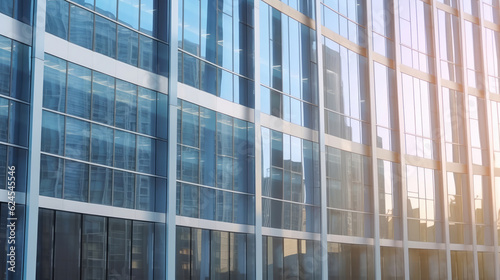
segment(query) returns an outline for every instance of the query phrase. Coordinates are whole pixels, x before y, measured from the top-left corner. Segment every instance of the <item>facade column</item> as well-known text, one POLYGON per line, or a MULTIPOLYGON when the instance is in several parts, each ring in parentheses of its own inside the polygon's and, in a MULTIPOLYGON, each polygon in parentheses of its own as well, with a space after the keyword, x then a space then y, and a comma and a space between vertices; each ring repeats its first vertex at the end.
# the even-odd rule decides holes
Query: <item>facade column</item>
POLYGON ((43 91, 45 30, 46 0, 35 0, 33 4, 32 51, 31 60, 31 89, 30 124, 30 136, 28 156, 28 170, 26 204, 25 250, 24 255, 24 268, 23 275, 24 279, 35 280, 36 276, 37 240, 38 234, 39 198, 40 167, 41 151, 42 115, 43 91))
POLYGON ((166 229, 166 262, 165 266, 167 279, 175 279, 176 259, 176 197, 177 139, 177 106, 178 62, 178 4, 178 0, 172 0, 170 6, 170 26, 169 51, 169 72, 168 95, 168 126, 168 160, 167 185, 166 229))

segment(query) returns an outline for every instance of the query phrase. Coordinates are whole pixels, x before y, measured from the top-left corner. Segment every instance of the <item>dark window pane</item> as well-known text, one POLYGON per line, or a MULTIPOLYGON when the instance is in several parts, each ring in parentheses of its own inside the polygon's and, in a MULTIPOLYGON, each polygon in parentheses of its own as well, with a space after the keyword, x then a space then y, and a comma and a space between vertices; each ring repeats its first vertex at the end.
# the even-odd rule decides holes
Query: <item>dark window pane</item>
POLYGON ((106 279, 106 264, 107 242, 107 227, 106 218, 97 216, 83 215, 82 240, 82 279, 106 279))
MULTIPOLYGON (((190 233, 190 228, 177 226, 176 229, 176 257, 175 255, 176 270, 175 274, 177 279, 190 279, 191 258, 190 240, 191 242, 190 233)), ((205 260, 206 264, 209 262, 205 260)))
POLYGON ((165 234, 166 229, 165 224, 159 223, 155 223, 155 229, 154 252, 154 262, 153 266, 154 274, 154 279, 166 279, 165 271, 166 251, 165 234))
POLYGON ((93 35, 94 17, 93 13, 90 12, 76 6, 71 5, 70 12, 70 17, 71 21, 70 26, 70 32, 69 41, 76 44, 88 49, 92 49, 93 35))
MULTIPOLYGON (((115 58, 116 54, 116 46, 117 28, 116 24, 100 16, 96 16, 95 23, 95 51, 102 54, 110 57, 115 58)), ((108 2, 114 2, 113 0, 108 2)))
POLYGON ((8 142, 11 143, 23 146, 28 146, 28 139, 29 121, 30 111, 28 105, 12 101, 10 101, 10 109, 9 140, 8 142))
POLYGON ((37 279, 53 279, 53 265, 52 263, 54 251, 54 210, 40 209, 39 213, 38 228, 37 256, 37 262, 36 275, 37 279))
POLYGON ((207 63, 201 62, 201 90, 205 91, 214 95, 216 95, 217 85, 217 68, 207 63))
MULTIPOLYGON (((11 67, 12 45, 12 40, 2 36, 0 36, 0 94, 9 95, 10 89, 10 79, 11 67)), ((1 1, 0 3, 2 3, 5 1, 1 1)))
POLYGON ((62 197, 63 173, 63 160, 58 158, 42 155, 41 158, 40 169, 40 195, 53 197, 60 198, 62 197))
POLYGON ((208 261, 210 258, 210 231, 208 230, 197 229, 193 228, 191 237, 192 247, 192 262, 191 271, 192 279, 210 279, 210 262, 208 261))
POLYGON ((182 184, 182 188, 181 193, 182 193, 181 204, 181 215, 189 217, 198 218, 199 216, 199 188, 200 187, 187 184, 182 184))
POLYGON ((216 197, 215 195, 216 191, 213 189, 205 188, 201 187, 203 188, 200 188, 200 218, 205 219, 214 220, 215 218, 215 201, 216 197))
POLYGON ((229 233, 227 232, 212 231, 211 238, 211 248, 210 263, 211 267, 210 271, 211 275, 211 279, 229 280, 229 258, 222 256, 227 256, 229 253, 229 233))
POLYGON ((131 226, 132 222, 128 220, 116 219, 109 218, 108 223, 109 223, 108 246, 108 268, 107 273, 108 279, 112 279, 129 280, 131 272, 131 226))
POLYGON ((183 58, 183 83, 190 86, 197 88, 199 88, 199 75, 200 61, 196 58, 190 55, 184 53, 183 58))
POLYGON ((55 231, 55 251, 53 268, 54 266, 54 280, 80 279, 80 253, 81 219, 81 215, 67 212, 58 211, 56 212, 55 231))
POLYGON ((64 193, 63 198, 71 200, 87 202, 88 200, 89 174, 89 169, 88 165, 81 163, 67 160, 65 161, 64 178, 64 193))
POLYGON ((25 101, 29 101, 30 97, 30 48, 23 44, 13 41, 12 51, 12 63, 11 92, 11 96, 19 99, 25 101))
POLYGON ((151 264, 153 263, 153 244, 154 224, 145 222, 133 221, 132 246, 132 279, 136 279, 153 280, 153 268, 151 264))
POLYGON ((151 211, 155 211, 155 185, 156 181, 154 177, 152 177, 141 175, 137 175, 136 201, 136 209, 140 210, 151 211))

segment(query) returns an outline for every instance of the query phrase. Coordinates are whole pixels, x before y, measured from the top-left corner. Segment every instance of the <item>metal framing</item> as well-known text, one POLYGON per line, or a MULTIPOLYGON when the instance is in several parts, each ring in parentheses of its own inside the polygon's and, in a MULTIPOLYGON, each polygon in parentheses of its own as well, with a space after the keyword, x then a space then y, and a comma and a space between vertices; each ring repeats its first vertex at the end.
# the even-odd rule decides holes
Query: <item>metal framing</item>
MULTIPOLYGON (((466 44, 464 23, 467 19, 481 28, 479 45, 484 46, 486 27, 499 33, 500 25, 484 20, 484 0, 477 0, 479 18, 463 12, 463 0, 458 0, 458 9, 453 8, 436 0, 422 0, 431 7, 431 42, 434 49, 433 65, 436 75, 431 75, 400 64, 401 60, 399 17, 399 0, 394 0, 392 10, 394 60, 381 56, 373 51, 371 0, 366 2, 365 13, 367 46, 362 47, 322 26, 321 0, 316 0, 315 21, 277 0, 261 0, 292 18, 316 31, 318 68, 319 130, 315 131, 295 125, 260 112, 260 0, 254 0, 255 98, 255 110, 244 107, 178 83, 178 22, 178 0, 171 1, 169 49, 169 79, 120 62, 77 46, 45 32, 45 14, 46 0, 36 0, 34 4, 34 24, 32 28, 0 14, 0 21, 6 23, 0 27, 0 34, 27 44, 32 44, 32 78, 28 182, 26 197, 26 227, 24 261, 24 279, 36 279, 36 257, 39 207, 48 207, 60 210, 91 214, 102 213, 109 216, 159 222, 166 221, 166 246, 167 256, 165 266, 167 279, 175 279, 176 225, 250 233, 255 235, 256 255, 256 279, 262 279, 263 263, 262 235, 320 240, 321 248, 322 279, 328 279, 328 242, 374 245, 375 279, 381 279, 381 245, 403 248, 404 279, 410 278, 409 249, 435 249, 446 250, 446 264, 447 278, 452 279, 451 250, 472 250, 474 259, 474 278, 479 280, 478 252, 494 252, 495 272, 496 278, 500 279, 500 261, 497 229, 499 217, 493 209, 493 247, 477 245, 473 190, 473 175, 488 175, 492 196, 490 201, 492 209, 496 208, 495 191, 495 174, 500 172, 494 165, 494 157, 490 100, 500 102, 500 97, 489 93, 486 49, 481 50, 484 91, 471 88, 467 85, 466 44), (98 205, 94 210, 85 209, 86 203, 76 202, 38 196, 40 171, 38 165, 42 153, 40 143, 43 88, 44 56, 45 52, 127 81, 168 94, 169 98, 168 147, 168 173, 167 208, 166 213, 152 213, 129 209, 122 211, 114 207, 98 205), (228 115, 255 123, 255 226, 240 225, 176 216, 177 106, 178 98, 191 102, 228 115), (319 143, 321 184, 321 226, 319 234, 267 228, 262 227, 261 156, 261 130, 264 126, 285 133, 319 143), (322 36, 328 37, 346 48, 367 58, 367 80, 369 92, 371 147, 326 135, 325 131, 322 36), (327 229, 326 145, 371 157, 374 234, 373 238, 329 235, 327 229), (445 242, 439 243, 408 241, 408 235, 406 173, 406 163, 440 171, 442 219, 445 242), (401 73, 427 81, 436 87, 436 107, 431 109, 437 112, 438 126, 433 131, 439 146, 439 160, 428 160, 406 155, 405 131, 401 73), (377 148, 377 131, 375 97, 374 62, 380 63, 394 70, 397 99, 393 101, 397 104, 399 152, 387 151, 377 148), (400 165, 401 181, 401 224, 402 240, 380 240, 378 168, 378 159, 390 160, 400 165), (447 178, 447 172, 456 172, 468 176, 472 239, 472 245, 450 244, 447 178), (463 93, 464 104, 465 146, 467 150, 466 164, 446 163, 444 132, 442 86, 463 93), (455 16, 459 19, 459 39, 462 56, 462 85, 441 79, 438 16, 439 9, 455 16), (485 114, 487 122, 489 166, 476 166, 472 161, 468 99, 470 95, 485 99, 485 114)), ((0 190, 0 200, 4 201, 5 192, 0 190)))

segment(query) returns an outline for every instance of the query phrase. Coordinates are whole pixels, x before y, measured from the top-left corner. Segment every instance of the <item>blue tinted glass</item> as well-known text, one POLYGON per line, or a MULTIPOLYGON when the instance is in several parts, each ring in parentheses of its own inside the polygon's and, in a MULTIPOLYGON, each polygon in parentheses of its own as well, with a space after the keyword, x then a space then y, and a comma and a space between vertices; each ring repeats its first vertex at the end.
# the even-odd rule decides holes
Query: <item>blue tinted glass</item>
POLYGON ((152 223, 136 221, 133 221, 132 244, 132 271, 130 279, 146 279, 153 280, 153 268, 152 261, 154 234, 154 224, 152 223))
POLYGON ((89 202, 94 203, 106 205, 111 205, 112 178, 112 170, 106 168, 95 166, 90 166, 90 193, 89 202))
POLYGON ((151 138, 141 136, 137 136, 137 171, 145 173, 154 174, 156 169, 155 164, 155 140, 151 138))
POLYGON ((217 56, 218 60, 218 64, 227 69, 232 70, 233 68, 233 46, 232 42, 233 38, 233 32, 232 17, 228 15, 223 13, 219 13, 218 22, 218 52, 217 56))
POLYGON ((70 11, 71 12, 70 17, 71 21, 70 26, 70 30, 69 41, 76 44, 88 49, 92 49, 94 18, 93 13, 72 5, 70 11))
POLYGON ((30 56, 30 48, 23 44, 13 41, 12 51, 12 64, 11 91, 11 96, 19 99, 25 101, 29 101, 30 97, 30 56))
POLYGON ((260 35, 260 56, 261 56, 260 60, 261 66, 260 64, 261 73, 260 77, 262 85, 270 85, 270 48, 269 15, 269 6, 265 3, 261 1, 260 4, 260 22, 261 26, 260 35))
POLYGON ((216 39, 217 27, 214 20, 217 16, 217 12, 216 1, 206 0, 201 0, 201 39, 201 45, 200 43, 201 52, 200 56, 205 59, 211 62, 216 63, 216 52, 217 44, 216 39))
POLYGON ((69 114, 88 119, 90 118, 91 102, 91 70, 87 68, 71 63, 68 63, 68 82, 67 101, 66 110, 68 114, 69 114))
POLYGON ((77 159, 85 160, 89 161, 90 133, 90 123, 68 117, 66 120, 66 128, 65 151, 65 156, 77 159))
POLYGON ((41 149, 42 151, 54 154, 63 155, 64 139, 64 131, 65 123, 64 116, 57 114, 49 112, 43 111, 42 116, 42 132, 41 149))
POLYGON ((127 172, 123 172, 114 170, 114 175, 113 200, 113 206, 123 207, 128 208, 134 208, 134 202, 135 194, 134 190, 135 182, 135 175, 127 172))
POLYGON ((234 162, 234 189, 243 192, 247 192, 248 174, 248 161, 247 157, 249 146, 247 142, 247 127, 246 122, 241 120, 235 119, 234 126, 235 135, 234 138, 235 155, 236 159, 234 162))
POLYGON ((2 98, 0 98, 0 123, 5 124, 1 126, 0 127, 0 141, 5 142, 7 142, 8 136, 8 127, 9 129, 8 123, 9 117, 8 119, 9 111, 9 100, 2 98))
POLYGON ((184 16, 183 14, 184 21, 183 32, 184 30, 184 36, 183 49, 195 55, 200 55, 200 38, 200 5, 199 0, 184 0, 184 16))
POLYGON ((119 168, 123 168, 131 170, 135 170, 136 148, 136 140, 135 135, 123 131, 115 130, 115 149, 114 166, 119 168))
POLYGON ((133 28, 134 29, 138 29, 139 27, 139 0, 118 0, 118 20, 128 26, 133 28))
POLYGON ((116 80, 116 108, 115 125, 118 127, 129 130, 134 131, 136 130, 137 114, 137 86, 127 82, 119 80, 116 80))
POLYGON ((28 105, 12 101, 10 101, 10 105, 9 136, 8 142, 11 143, 23 146, 28 146, 28 138, 29 122, 29 118, 30 114, 28 105))
POLYGON ((8 166, 15 166, 16 168, 15 172, 16 180, 16 190, 23 192, 26 190, 27 171, 28 151, 24 149, 12 147, 8 147, 8 155, 7 162, 8 166))
POLYGON ((74 0, 74 2, 83 6, 89 9, 93 10, 94 4, 94 0, 74 0))
POLYGON ((205 91, 214 95, 216 95, 217 87, 217 68, 207 63, 201 62, 201 90, 205 91))
POLYGON ((114 123, 115 80, 114 78, 97 72, 93 72, 92 99, 92 120, 111 125, 115 124, 114 123))
POLYGON ((234 217, 233 218, 233 222, 240 224, 247 224, 248 222, 248 216, 250 213, 248 210, 248 197, 247 195, 239 194, 234 194, 234 204, 233 213, 234 217))
POLYGON ((166 209, 166 199, 165 199, 167 195, 167 181, 164 179, 160 178, 156 178, 155 195, 155 211, 158 212, 165 213, 166 209))
POLYGON ((186 184, 182 184, 182 188, 181 193, 182 193, 181 202, 181 215, 189 217, 199 218, 199 205, 198 207, 199 199, 199 187, 186 184))
POLYGON ((183 102, 182 107, 182 142, 183 144, 195 147, 199 147, 199 107, 191 103, 187 102, 183 102))
MULTIPOLYGON (((156 136, 162 138, 166 139, 168 137, 167 135, 167 131, 168 109, 168 96, 164 94, 160 93, 158 93, 157 98, 157 109, 158 107, 157 114, 157 131, 156 136)), ((178 131, 180 127, 181 126, 178 126, 178 131)))
POLYGON ((54 35, 67 40, 68 36, 68 27, 69 5, 67 1, 61 0, 47 0, 46 7, 47 12, 46 17, 46 31, 54 35))
MULTIPOLYGON (((157 35, 153 33, 155 25, 155 24, 154 20, 158 17, 156 4, 157 6, 158 4, 158 0, 141 0, 140 15, 140 31, 141 31, 152 36, 156 36, 157 35)), ((160 15, 163 16, 167 16, 165 15, 160 15)))
POLYGON ((66 93, 66 77, 67 63, 63 60, 49 55, 45 55, 44 81, 43 86, 43 107, 63 112, 65 111, 66 93))
POLYGON ((232 213, 233 215, 233 195, 231 192, 223 191, 217 191, 216 194, 216 220, 219 221, 228 222, 232 222, 233 218, 232 213))
POLYGON ((136 209, 140 210, 151 211, 155 211, 155 179, 156 178, 142 175, 137 175, 136 201, 136 209))
POLYGON ((100 16, 96 16, 95 23, 95 51, 110 57, 115 58, 116 54, 116 43, 117 29, 116 24, 100 16))
POLYGON ((169 49, 168 45, 160 42, 156 42, 158 43, 158 54, 157 52, 158 60, 158 74, 164 76, 168 77, 168 67, 169 49))
POLYGON ((118 40, 117 59, 125 63, 137 66, 138 60, 138 34, 135 32, 127 28, 118 25, 118 40))
POLYGON ((91 149, 91 162, 112 166, 113 152, 113 140, 114 138, 113 133, 113 129, 106 127, 94 124, 92 124, 91 149))
POLYGON ((109 218, 108 228, 109 232, 108 239, 108 251, 107 258, 108 260, 107 279, 119 278, 122 275, 130 275, 131 258, 130 254, 132 221, 129 220, 109 218))
POLYGON ((233 188, 233 159, 229 157, 219 156, 217 158, 217 187, 221 187, 220 188, 232 190, 233 188))
POLYGON ((10 80, 12 48, 12 41, 5 37, 0 36, 0 94, 9 95, 10 89, 10 80))
POLYGON ((214 189, 204 188, 200 188, 200 218, 205 219, 214 220, 215 216, 215 191, 214 189))
POLYGON ((216 116, 214 111, 204 108, 200 108, 200 137, 202 145, 200 145, 201 150, 200 169, 201 167, 200 176, 201 176, 200 183, 204 185, 213 186, 215 185, 215 153, 216 145, 215 141, 216 133, 215 131, 216 127, 216 116))
POLYGON ((262 86, 260 87, 261 91, 261 110, 262 112, 267 114, 271 114, 270 97, 270 92, 269 88, 262 86))
POLYGON ((140 35, 140 44, 139 51, 140 49, 139 60, 139 67, 145 70, 151 71, 156 73, 157 69, 157 41, 145 36, 140 35))
POLYGON ((2 13, 10 17, 12 17, 13 13, 13 0, 4 0, 0 1, 0 13, 2 13))
POLYGON ((181 171, 181 179, 188 182, 199 183, 199 150, 183 146, 182 148, 181 171))
POLYGON ((233 74, 224 70, 220 69, 218 69, 218 96, 227 100, 232 101, 233 101, 233 74))
POLYGON ((109 18, 114 19, 116 18, 117 7, 117 3, 116 1, 104 0, 96 0, 95 3, 95 9, 97 12, 102 14, 109 18))
POLYGON ((71 200, 87 202, 88 198, 89 174, 88 165, 81 163, 67 160, 65 161, 64 180, 64 192, 63 198, 71 200))
POLYGON ((196 88, 199 88, 199 75, 200 61, 194 57, 184 53, 183 58, 183 82, 186 84, 196 88))
POLYGON ((271 153, 272 165, 275 166, 279 167, 283 167, 283 134, 279 132, 275 131, 271 131, 271 153))
POLYGON ((233 119, 230 117, 219 113, 217 116, 217 154, 222 155, 229 156, 233 156, 233 119))
POLYGON ((64 166, 63 165, 63 160, 58 158, 44 155, 41 155, 40 172, 40 195, 53 197, 60 198, 62 197, 63 175, 64 166))
POLYGON ((156 140, 155 154, 156 160, 156 170, 155 174, 161 176, 166 176, 167 170, 167 154, 168 156, 167 149, 167 142, 158 140, 156 140))
POLYGON ((138 132, 154 136, 156 135, 156 118, 157 120, 156 111, 156 100, 157 96, 156 92, 140 87, 139 86, 138 97, 138 132))

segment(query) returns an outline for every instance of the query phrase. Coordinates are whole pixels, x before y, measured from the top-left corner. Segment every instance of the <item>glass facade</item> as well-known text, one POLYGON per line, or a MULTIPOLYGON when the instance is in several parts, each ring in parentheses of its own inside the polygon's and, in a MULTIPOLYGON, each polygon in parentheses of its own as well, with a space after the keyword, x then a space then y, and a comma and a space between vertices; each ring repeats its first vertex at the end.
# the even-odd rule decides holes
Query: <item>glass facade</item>
POLYGON ((249 280, 308 279, 500 279, 500 3, 496 0, 140 0, 0 0, 0 231, 0 279, 130 279, 245 279, 249 280))

